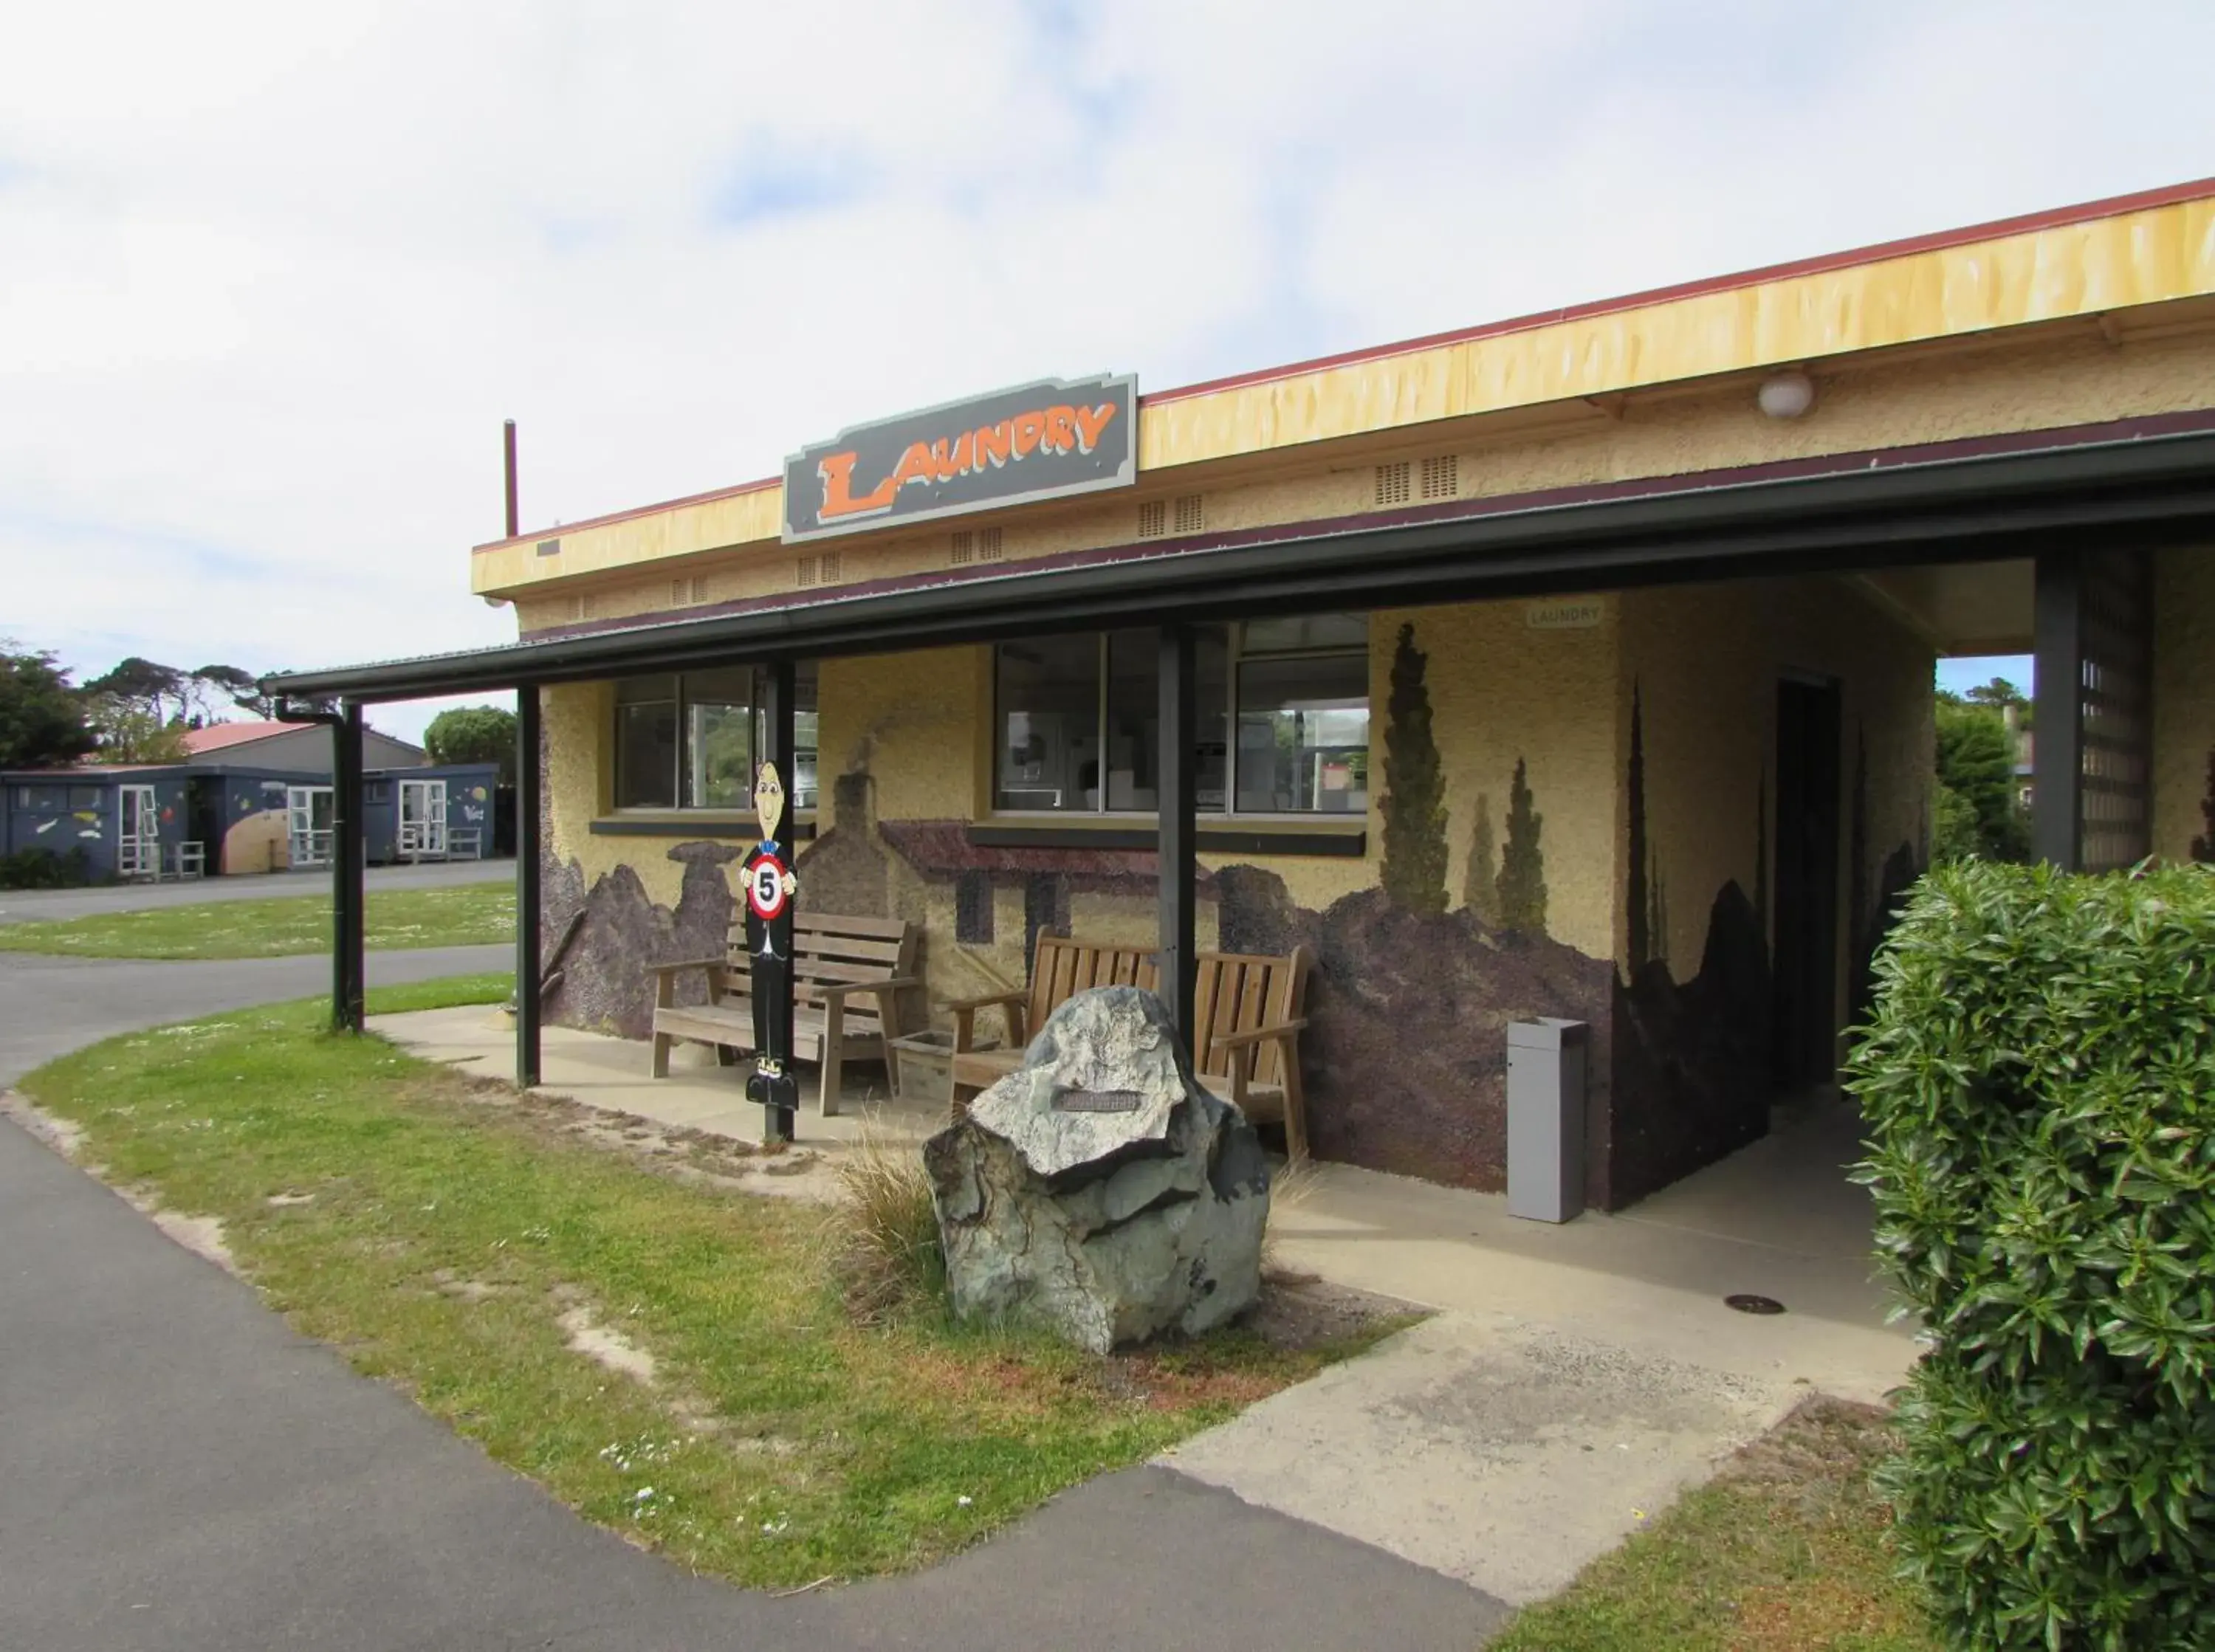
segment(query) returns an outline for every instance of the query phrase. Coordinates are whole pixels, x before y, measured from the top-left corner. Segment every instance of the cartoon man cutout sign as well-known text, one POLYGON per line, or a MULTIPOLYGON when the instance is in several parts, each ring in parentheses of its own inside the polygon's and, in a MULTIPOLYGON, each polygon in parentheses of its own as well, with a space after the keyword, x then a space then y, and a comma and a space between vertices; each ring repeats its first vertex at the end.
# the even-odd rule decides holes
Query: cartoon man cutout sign
POLYGON ((791 1141, 798 1098, 796 1080, 787 1068, 791 1057, 795 994, 793 976, 794 899, 798 885, 776 836, 785 811, 786 795, 775 763, 764 762, 758 769, 753 790, 762 837, 743 864, 745 933, 751 960, 751 1000, 756 1065, 745 1086, 748 1098, 765 1106, 764 1141, 791 1141))

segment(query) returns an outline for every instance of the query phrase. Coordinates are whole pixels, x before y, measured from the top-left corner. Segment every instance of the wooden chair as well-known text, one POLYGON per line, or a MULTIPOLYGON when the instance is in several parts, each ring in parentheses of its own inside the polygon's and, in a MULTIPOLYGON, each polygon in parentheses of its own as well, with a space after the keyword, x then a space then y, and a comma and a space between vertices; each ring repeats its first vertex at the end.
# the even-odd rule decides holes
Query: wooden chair
POLYGON ((1235 1104, 1252 1122, 1283 1123, 1289 1160, 1302 1161, 1309 1155, 1298 1045, 1298 1035, 1305 1027, 1305 994, 1314 961, 1310 949, 1300 945, 1286 957, 1206 952, 1199 955, 1192 1040, 1196 1076, 1215 1094, 1235 1104))
POLYGON ((1023 1050, 1052 1011, 1078 991, 1107 985, 1135 985, 1154 991, 1158 981, 1153 950, 1084 942, 1041 931, 1037 936, 1030 988, 951 1001, 945 1006, 954 1016, 955 1031, 953 1077, 957 1108, 964 1092, 979 1091, 1020 1066, 1023 1050), (977 1049, 973 1024, 979 1011, 1000 1008, 1007 1025, 1006 1043, 995 1049, 977 1049))
MULTIPOLYGON (((1314 955, 1304 945, 1285 957, 1203 952, 1198 958, 1193 1040, 1195 1077, 1220 1098, 1230 1101, 1255 1123, 1282 1122, 1289 1159, 1304 1160, 1309 1150, 1298 1051, 1314 955)), ((1100 985, 1131 984, 1157 991, 1157 955, 1150 949, 1108 946, 1040 933, 1030 988, 949 1002, 955 1023, 953 1080, 957 1115, 968 1098, 1020 1067, 1028 1041, 1058 1006, 1077 991, 1100 985), (994 1049, 976 1049, 975 1017, 986 1007, 1002 1008, 1008 1020, 1008 1043, 994 1049)))
MULTIPOLYGON (((793 966, 795 980, 794 1056, 820 1064, 820 1109, 825 1117, 838 1113, 844 1063, 850 1059, 887 1061, 888 1040, 902 1032, 898 993, 923 984, 913 971, 917 940, 913 926, 902 921, 801 911, 795 915, 793 966)), ((744 1053, 753 1049, 750 994, 751 962, 742 920, 730 927, 725 955, 715 959, 679 961, 652 967, 656 979, 652 1047, 651 1076, 667 1077, 671 1047, 682 1037, 744 1053), (678 977, 693 970, 707 973, 709 994, 705 1005, 680 1006, 674 1000, 678 977)))

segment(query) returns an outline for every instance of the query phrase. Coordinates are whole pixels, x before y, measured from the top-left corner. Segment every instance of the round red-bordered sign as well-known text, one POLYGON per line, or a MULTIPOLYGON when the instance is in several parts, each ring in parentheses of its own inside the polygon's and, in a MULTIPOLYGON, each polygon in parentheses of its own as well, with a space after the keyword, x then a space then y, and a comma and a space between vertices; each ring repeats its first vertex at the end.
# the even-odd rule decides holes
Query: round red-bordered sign
POLYGON ((783 882, 785 869, 780 860, 771 855, 764 855, 753 864, 748 873, 747 895, 748 906, 756 916, 765 921, 773 921, 783 912, 787 900, 783 882))

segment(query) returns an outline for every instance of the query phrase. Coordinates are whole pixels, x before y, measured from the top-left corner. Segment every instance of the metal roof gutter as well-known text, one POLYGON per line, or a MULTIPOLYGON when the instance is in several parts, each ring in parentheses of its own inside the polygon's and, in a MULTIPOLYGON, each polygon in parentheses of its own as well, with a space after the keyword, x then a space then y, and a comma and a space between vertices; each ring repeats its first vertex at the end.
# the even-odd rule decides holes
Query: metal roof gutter
POLYGON ((341 695, 364 701, 405 699, 749 660, 874 652, 1124 624, 1228 618, 1324 607, 1364 609, 1719 578, 2023 555, 2043 541, 2075 542, 2087 531, 2154 538, 2215 520, 2215 427, 1901 463, 1871 455, 1863 468, 1722 483, 1670 477, 1637 495, 1516 505, 1476 500, 1463 517, 1380 526, 1299 524, 1071 566, 1004 571, 834 600, 648 623, 476 651, 267 676, 262 692, 298 700, 341 695))

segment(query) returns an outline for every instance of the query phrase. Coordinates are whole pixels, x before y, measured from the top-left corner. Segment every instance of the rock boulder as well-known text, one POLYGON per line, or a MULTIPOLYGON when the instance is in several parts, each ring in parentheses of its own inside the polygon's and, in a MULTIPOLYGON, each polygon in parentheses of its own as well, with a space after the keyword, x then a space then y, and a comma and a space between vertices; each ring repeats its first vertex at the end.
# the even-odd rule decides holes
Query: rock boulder
POLYGON ((1173 1329, 1196 1334, 1224 1322, 1255 1300, 1269 1195, 1269 1170, 1253 1129, 1236 1111, 1200 1088, 1160 1000, 1139 988, 1111 986, 1076 994, 1052 1014, 1027 1051, 1022 1067, 977 1097, 965 1117, 924 1144, 956 1315, 1030 1319, 1096 1353, 1173 1329))

